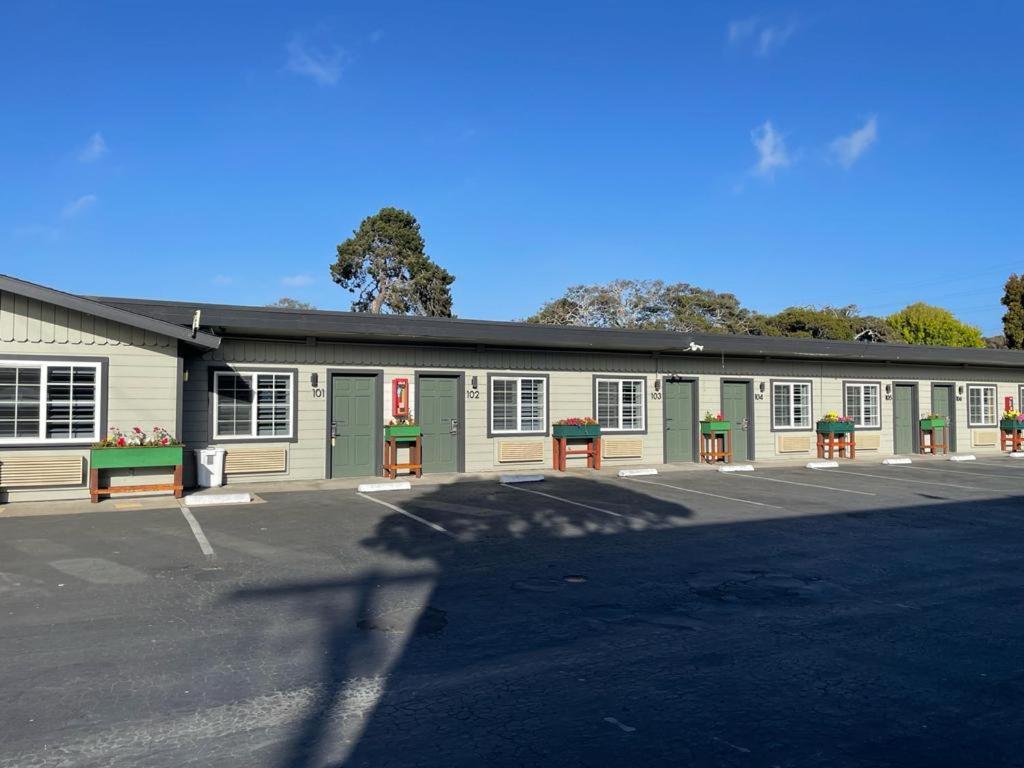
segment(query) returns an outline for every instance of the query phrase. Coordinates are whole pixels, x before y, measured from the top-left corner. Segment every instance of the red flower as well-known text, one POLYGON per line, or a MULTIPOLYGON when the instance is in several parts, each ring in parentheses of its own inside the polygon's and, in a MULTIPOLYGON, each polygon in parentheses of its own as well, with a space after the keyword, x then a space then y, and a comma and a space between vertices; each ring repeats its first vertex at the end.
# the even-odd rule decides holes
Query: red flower
POLYGON ((116 443, 117 446, 122 447, 126 445, 126 441, 124 437, 119 437, 116 443))

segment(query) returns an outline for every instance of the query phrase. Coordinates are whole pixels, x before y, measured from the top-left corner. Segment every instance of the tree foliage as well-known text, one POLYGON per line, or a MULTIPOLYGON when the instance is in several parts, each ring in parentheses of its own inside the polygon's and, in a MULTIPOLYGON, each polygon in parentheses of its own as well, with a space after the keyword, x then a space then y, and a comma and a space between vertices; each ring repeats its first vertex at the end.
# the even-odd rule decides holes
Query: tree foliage
POLYGON ((337 260, 330 268, 332 280, 355 295, 352 310, 377 314, 388 313, 451 317, 452 313, 451 285, 455 279, 450 273, 432 261, 426 253, 419 223, 410 212, 387 206, 376 214, 365 218, 352 236, 337 246, 337 260))
POLYGON ((268 307, 301 310, 315 310, 316 308, 313 304, 292 298, 288 297, 282 297, 274 302, 264 306, 268 307))
POLYGON ((1001 303, 1006 307, 1006 311, 1002 319, 1006 346, 1012 349, 1024 349, 1024 274, 1019 276, 1015 273, 1010 275, 1005 285, 1001 303))
POLYGON ((956 347, 985 347, 985 342, 979 329, 958 320, 952 313, 945 309, 918 302, 888 317, 888 322, 905 341, 911 344, 951 346, 956 347))
POLYGON ((666 284, 662 281, 617 280, 601 285, 577 285, 569 287, 564 295, 545 304, 528 322, 608 328, 651 329, 708 332, 746 332, 750 314, 733 294, 720 293, 683 283, 666 284))

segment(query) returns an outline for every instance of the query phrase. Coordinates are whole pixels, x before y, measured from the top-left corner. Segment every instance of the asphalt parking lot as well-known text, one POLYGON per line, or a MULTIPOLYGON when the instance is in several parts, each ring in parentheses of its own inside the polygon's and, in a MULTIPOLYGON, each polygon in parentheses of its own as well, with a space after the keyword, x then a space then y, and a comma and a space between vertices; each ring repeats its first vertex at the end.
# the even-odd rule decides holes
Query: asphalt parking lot
POLYGON ((575 474, 511 487, 489 480, 368 496, 347 490, 272 494, 262 504, 191 510, 213 554, 206 556, 180 509, 8 518, 0 527, 0 768, 407 766, 1024 766, 1024 557, 1024 463, 995 457, 968 463, 931 461, 893 467, 859 459, 835 469, 761 468, 751 474, 672 470, 633 480, 575 474))

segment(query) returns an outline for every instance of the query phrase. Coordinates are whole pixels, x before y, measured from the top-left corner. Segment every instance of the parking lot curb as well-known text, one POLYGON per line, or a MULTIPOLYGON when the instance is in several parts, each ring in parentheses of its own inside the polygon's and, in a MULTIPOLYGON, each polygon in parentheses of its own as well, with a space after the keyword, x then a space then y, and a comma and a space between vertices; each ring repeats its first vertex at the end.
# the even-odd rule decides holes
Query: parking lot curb
POLYGON ((401 481, 390 483, 371 483, 361 484, 357 486, 358 493, 370 493, 388 491, 407 490, 411 490, 411 483, 407 481, 401 481))

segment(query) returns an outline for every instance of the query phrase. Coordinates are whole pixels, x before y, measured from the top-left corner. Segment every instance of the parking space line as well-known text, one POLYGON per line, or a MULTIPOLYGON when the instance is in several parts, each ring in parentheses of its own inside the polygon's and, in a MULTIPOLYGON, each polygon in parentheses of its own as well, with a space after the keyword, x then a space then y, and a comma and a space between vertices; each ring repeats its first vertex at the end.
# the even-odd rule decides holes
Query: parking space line
POLYGON ((195 537, 203 554, 209 558, 215 557, 215 553, 199 523, 187 506, 181 505, 180 509, 195 537))
POLYGON ((669 484, 661 482, 642 480, 634 478, 623 478, 631 482, 657 485, 666 487, 685 492, 748 504, 767 508, 780 509, 784 509, 779 506, 751 500, 732 497, 693 489, 669 484))
POLYGON ((573 500, 564 498, 543 492, 520 487, 515 485, 503 484, 505 487, 522 492, 530 493, 552 499, 561 502, 584 508, 620 518, 626 518, 630 516, 583 503, 573 500))
POLYGON ((895 480, 898 482, 906 482, 958 488, 968 490, 989 490, 978 487, 938 482, 918 480, 910 478, 897 478, 890 476, 868 473, 852 472, 844 470, 830 469, 817 469, 812 471, 829 474, 834 473, 890 480, 895 480))
POLYGON ((934 467, 927 467, 913 465, 900 468, 902 469, 911 469, 936 472, 951 473, 969 475, 980 478, 997 478, 1001 475, 993 474, 985 474, 984 470, 978 471, 959 470, 947 469, 942 469, 934 467))
POLYGON ((782 483, 806 487, 816 488, 859 495, 876 496, 875 493, 815 484, 799 482, 761 476, 741 474, 736 475, 747 479, 782 483))
POLYGON ((441 526, 418 516, 398 506, 377 498, 361 493, 356 494, 365 499, 379 504, 408 517, 440 533, 454 538, 454 535, 441 526))

